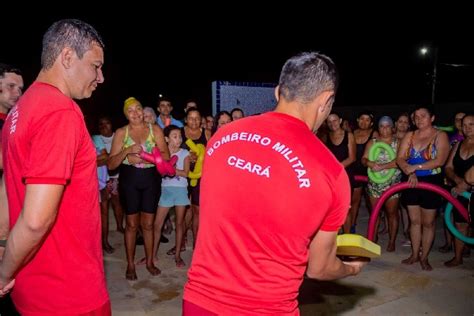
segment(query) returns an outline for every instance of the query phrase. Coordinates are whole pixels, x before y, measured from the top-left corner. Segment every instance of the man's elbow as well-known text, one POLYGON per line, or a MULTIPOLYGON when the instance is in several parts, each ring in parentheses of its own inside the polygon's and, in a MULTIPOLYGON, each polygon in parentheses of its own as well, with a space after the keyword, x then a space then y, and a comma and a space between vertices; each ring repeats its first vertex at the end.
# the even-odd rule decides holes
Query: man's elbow
POLYGON ((29 232, 34 234, 37 235, 42 235, 49 231, 52 226, 54 225, 55 219, 56 218, 51 218, 47 219, 34 219, 26 220, 25 223, 26 228, 29 232))
POLYGON ((332 279, 325 269, 317 268, 308 268, 306 272, 307 277, 314 279, 323 281, 332 280, 332 279))

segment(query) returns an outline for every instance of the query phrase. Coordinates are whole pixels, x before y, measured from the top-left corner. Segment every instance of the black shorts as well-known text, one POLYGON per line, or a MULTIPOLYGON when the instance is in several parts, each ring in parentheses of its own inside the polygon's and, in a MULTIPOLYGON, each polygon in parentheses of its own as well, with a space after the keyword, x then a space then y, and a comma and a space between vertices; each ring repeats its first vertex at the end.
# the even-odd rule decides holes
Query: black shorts
POLYGON ((154 214, 156 212, 161 192, 161 177, 155 168, 137 168, 133 166, 122 164, 120 169, 119 182, 119 195, 126 215, 132 215, 141 212, 150 213, 154 214))
MULTIPOLYGON (((402 192, 402 204, 409 206, 418 205, 425 209, 436 209, 440 208, 443 204, 443 197, 437 193, 431 191, 419 189, 408 189, 402 192)), ((436 185, 443 188, 444 184, 444 177, 441 173, 436 175, 422 177, 418 177, 418 182, 424 182, 436 185)))
POLYGON ((200 179, 198 179, 197 184, 194 188, 190 185, 188 185, 188 194, 190 195, 191 205, 199 206, 200 204, 200 179))

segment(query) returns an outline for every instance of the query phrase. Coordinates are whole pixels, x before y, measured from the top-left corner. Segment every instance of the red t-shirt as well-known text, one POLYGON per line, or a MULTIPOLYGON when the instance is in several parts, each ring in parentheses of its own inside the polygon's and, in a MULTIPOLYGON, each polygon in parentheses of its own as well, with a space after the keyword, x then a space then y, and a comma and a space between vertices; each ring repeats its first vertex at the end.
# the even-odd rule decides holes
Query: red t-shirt
POLYGON ((343 167, 302 121, 284 114, 272 112, 234 122, 221 128, 208 143, 204 163, 201 187, 200 225, 196 248, 185 288, 184 299, 220 315, 272 314, 277 315, 298 315, 297 294, 307 266, 310 242, 317 230, 336 231, 343 224, 350 206, 350 189, 347 175, 343 167))
POLYGON ((83 116, 77 104, 51 85, 35 82, 25 93, 9 114, 3 129, 3 151, 5 176, 10 216, 10 227, 14 226, 22 210, 25 194, 26 184, 60 184, 65 186, 55 223, 37 254, 17 275, 12 297, 19 312, 23 315, 65 315, 85 313, 99 308, 109 299, 106 287, 101 246, 101 232, 96 161, 96 153, 85 125, 83 116))

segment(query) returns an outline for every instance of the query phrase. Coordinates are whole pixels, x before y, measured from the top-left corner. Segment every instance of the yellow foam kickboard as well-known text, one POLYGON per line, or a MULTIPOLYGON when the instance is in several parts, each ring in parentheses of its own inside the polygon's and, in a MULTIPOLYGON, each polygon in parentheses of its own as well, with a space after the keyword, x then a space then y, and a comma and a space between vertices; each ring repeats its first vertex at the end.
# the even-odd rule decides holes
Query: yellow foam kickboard
POLYGON ((373 258, 381 256, 381 247, 377 244, 367 239, 360 235, 354 234, 343 234, 337 236, 337 256, 343 256, 360 257, 373 258))

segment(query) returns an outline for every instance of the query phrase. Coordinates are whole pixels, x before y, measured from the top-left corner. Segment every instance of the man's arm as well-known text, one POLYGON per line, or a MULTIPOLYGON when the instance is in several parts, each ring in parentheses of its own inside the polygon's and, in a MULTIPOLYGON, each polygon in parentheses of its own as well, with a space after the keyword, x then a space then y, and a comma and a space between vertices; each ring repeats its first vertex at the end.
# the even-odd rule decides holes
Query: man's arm
POLYGON ((64 190, 64 185, 48 184, 27 184, 23 209, 18 219, 9 236, 3 259, 0 263, 0 289, 14 279, 19 270, 34 256, 41 246, 46 236, 53 226, 55 222, 61 197, 64 190))
POLYGON ((333 280, 353 275, 357 275, 361 270, 365 262, 358 261, 344 262, 339 259, 336 255, 337 246, 336 242, 337 232, 318 231, 312 241, 311 240, 308 266, 306 272, 308 277, 320 280, 333 280))
MULTIPOLYGON (((3 176, 0 176, 0 242, 4 243, 8 236, 9 230, 9 216, 8 203, 6 193, 6 189, 3 176)), ((0 261, 3 255, 5 245, 0 244, 0 261)))

